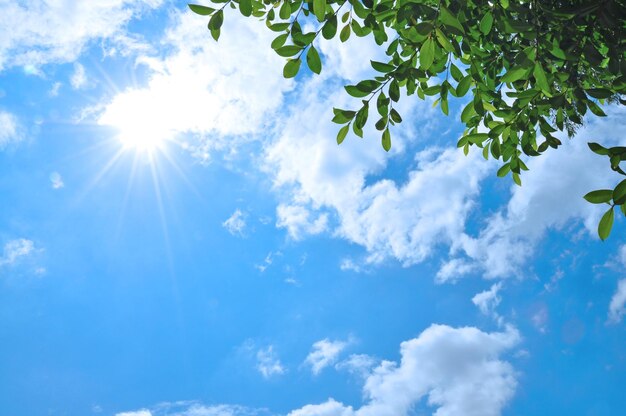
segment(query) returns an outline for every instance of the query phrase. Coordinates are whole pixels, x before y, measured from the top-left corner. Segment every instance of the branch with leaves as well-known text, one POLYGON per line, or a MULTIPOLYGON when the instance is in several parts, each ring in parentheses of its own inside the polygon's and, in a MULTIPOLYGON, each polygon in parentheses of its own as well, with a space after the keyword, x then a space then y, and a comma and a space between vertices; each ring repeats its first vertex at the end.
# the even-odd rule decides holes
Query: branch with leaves
MULTIPOLYGON (((192 11, 210 17, 208 26, 214 39, 218 40, 226 6, 237 8, 245 16, 264 20, 269 29, 278 33, 271 46, 277 54, 288 59, 282 73, 286 78, 295 77, 301 68, 302 57, 305 53, 307 65, 312 72, 319 74, 323 64, 315 45, 320 34, 329 41, 339 33, 340 42, 346 42, 352 33, 359 37, 370 36, 386 51, 387 62, 370 61, 378 76, 344 87, 349 95, 362 99, 360 109, 334 109, 334 122, 341 125, 336 140, 341 144, 351 130, 356 136, 363 137, 363 129, 370 117, 370 103, 375 102, 379 117, 374 125, 381 133, 382 147, 388 152, 392 144, 390 128, 403 120, 394 106, 403 96, 434 97, 434 103, 447 116, 451 97, 460 99, 470 93, 471 99, 461 111, 461 120, 466 128, 456 145, 467 154, 471 146, 480 147, 485 158, 492 157, 503 162, 496 175, 503 177, 510 174, 516 184, 521 185, 521 172, 528 169, 524 161, 563 144, 554 134, 559 131, 573 137, 588 112, 599 117, 606 117, 601 107, 608 103, 626 104, 626 42, 623 31, 626 26, 626 0, 277 0, 209 0, 221 8, 190 5, 192 11), (304 33, 301 22, 311 23, 317 30, 304 33)), ((608 203, 611 207, 600 222, 599 235, 604 240, 610 234, 615 206, 626 215, 623 180, 615 189, 590 192, 585 198, 592 203, 608 203)), ((622 147, 606 148, 590 143, 592 151, 610 157, 612 170, 624 176, 619 164, 626 157, 622 147)))

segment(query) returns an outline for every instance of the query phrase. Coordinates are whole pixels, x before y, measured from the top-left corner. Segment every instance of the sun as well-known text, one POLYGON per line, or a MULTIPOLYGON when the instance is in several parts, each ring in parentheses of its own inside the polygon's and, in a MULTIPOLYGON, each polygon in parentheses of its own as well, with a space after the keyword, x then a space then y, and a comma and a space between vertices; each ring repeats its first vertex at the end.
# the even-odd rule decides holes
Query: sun
POLYGON ((116 138, 125 150, 133 150, 144 153, 153 153, 158 150, 164 150, 166 144, 172 137, 171 127, 167 122, 167 117, 163 115, 162 109, 155 105, 153 97, 139 91, 135 91, 121 99, 117 99, 114 104, 109 106, 98 120, 99 124, 112 127, 117 131, 116 138))

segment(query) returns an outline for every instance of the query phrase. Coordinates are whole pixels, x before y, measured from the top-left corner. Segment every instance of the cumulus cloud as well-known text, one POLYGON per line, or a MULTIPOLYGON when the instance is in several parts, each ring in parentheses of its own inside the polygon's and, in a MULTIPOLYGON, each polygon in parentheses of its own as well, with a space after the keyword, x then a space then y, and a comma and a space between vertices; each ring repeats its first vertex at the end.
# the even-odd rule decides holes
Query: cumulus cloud
POLYGON ((367 402, 357 410, 331 399, 321 405, 308 405, 291 412, 289 416, 323 415, 330 416, 398 416, 407 415, 424 397, 428 405, 436 408, 434 415, 439 416, 468 415, 485 416, 498 415, 514 395, 517 384, 515 371, 510 364, 498 357, 519 343, 520 337, 518 332, 509 326, 504 332, 486 333, 472 327, 454 328, 443 325, 432 325, 416 338, 402 343, 400 364, 384 360, 365 380, 364 392, 367 402))
POLYGON ((22 140, 22 136, 20 132, 19 124, 17 118, 12 114, 8 112, 0 110, 0 150, 8 146, 9 144, 18 142, 22 140))
POLYGON ((273 376, 282 374, 286 372, 285 367, 281 363, 272 345, 268 346, 268 347, 258 350, 256 355, 257 361, 256 369, 261 373, 264 378, 269 378, 273 376))
POLYGON ((245 215, 240 209, 236 209, 234 213, 226 220, 221 224, 230 234, 234 235, 243 236, 246 226, 245 215))
MULTIPOLYGON (((409 127, 397 131, 391 155, 383 152, 378 141, 347 140, 339 149, 335 143, 336 125, 329 122, 333 105, 341 107, 347 99, 341 94, 326 94, 320 91, 321 80, 315 79, 300 87, 301 95, 294 108, 306 108, 307 112, 297 112, 290 115, 283 125, 279 138, 266 148, 266 170, 273 178, 276 189, 280 189, 284 200, 277 208, 278 226, 286 228, 292 237, 298 238, 328 230, 335 235, 364 246, 370 254, 369 262, 377 262, 392 256, 407 265, 418 263, 430 256, 437 244, 451 244, 464 230, 465 219, 473 206, 473 198, 479 193, 479 182, 490 170, 490 164, 474 154, 467 157, 455 149, 444 150, 433 148, 418 153, 406 180, 395 182, 387 179, 371 180, 372 175, 379 175, 385 168, 391 157, 402 152, 410 141, 420 140, 429 132, 430 112, 428 103, 419 102, 420 108, 410 108, 411 114, 415 114, 415 124, 425 126, 416 132, 409 127)), ((368 137, 377 137, 379 133, 369 132, 368 137)))
POLYGON ((326 338, 326 339, 321 340, 314 343, 311 351, 306 358, 304 363, 310 366, 313 374, 317 375, 326 367, 335 363, 339 355, 346 347, 349 343, 342 341, 332 341, 326 338))
POLYGON ((609 305, 608 318, 608 322, 615 324, 621 322, 626 312, 626 279, 621 279, 618 283, 616 291, 612 297, 609 305))
POLYGON ((65 185, 62 177, 59 172, 54 172, 50 174, 50 179, 51 185, 53 189, 60 189, 64 187, 65 185))
POLYGON ((140 410, 128 412, 117 413, 116 416, 153 416, 152 412, 146 409, 142 409, 140 410))
POLYGON ((98 39, 106 39, 114 42, 118 39, 128 38, 125 29, 126 24, 146 10, 159 7, 164 0, 93 0, 88 2, 74 1, 32 0, 16 1, 0 0, 0 25, 3 29, 3 34, 0 38, 0 70, 14 66, 37 67, 49 63, 61 63, 74 61, 78 57, 89 42, 98 39))
POLYGON ((262 23, 241 17, 236 13, 228 15, 222 33, 219 44, 212 40, 206 28, 206 21, 191 12, 173 13, 173 21, 162 42, 171 51, 163 57, 142 56, 137 61, 148 68, 148 81, 146 87, 128 89, 113 97, 98 118, 99 124, 123 127, 130 123, 138 128, 151 134, 172 138, 178 135, 190 134, 191 138, 183 143, 188 150, 202 161, 209 162, 214 149, 233 150, 238 142, 250 140, 268 126, 268 115, 277 110, 282 102, 284 93, 292 88, 294 81, 282 79, 283 60, 269 46, 273 35, 262 23))
POLYGON ((3 255, 0 259, 0 266, 7 265, 12 265, 18 262, 22 258, 27 257, 35 251, 35 246, 33 241, 23 238, 12 240, 7 242, 4 246, 4 250, 3 255))

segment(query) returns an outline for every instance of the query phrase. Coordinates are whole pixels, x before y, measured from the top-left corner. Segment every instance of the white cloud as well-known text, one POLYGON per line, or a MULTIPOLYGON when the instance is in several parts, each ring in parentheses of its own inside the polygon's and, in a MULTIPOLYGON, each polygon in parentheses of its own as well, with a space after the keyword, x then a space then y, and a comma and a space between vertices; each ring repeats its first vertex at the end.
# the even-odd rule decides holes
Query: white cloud
POLYGON ((0 26, 3 34, 0 38, 0 71, 8 67, 17 66, 36 68, 47 63, 61 63, 74 61, 90 41, 97 39, 106 39, 114 42, 118 38, 128 37, 124 32, 125 25, 146 10, 156 8, 162 4, 163 0, 94 0, 87 2, 80 1, 26 0, 18 2, 6 0, 0 0, 0 26))
POLYGON ((491 286, 489 290, 484 291, 477 294, 472 298, 472 301, 479 309, 484 315, 493 315, 497 316, 495 309, 501 302, 501 298, 498 293, 502 286, 501 281, 491 286))
POLYGON ((344 360, 339 362, 335 365, 335 369, 340 370, 346 370, 350 373, 358 375, 364 378, 368 376, 372 368, 376 365, 377 361, 372 357, 366 354, 351 354, 348 358, 344 360))
POLYGON ((79 63, 74 63, 74 71, 71 76, 70 83, 73 89, 77 90, 82 88, 87 85, 87 79, 85 69, 83 65, 79 63))
POLYGON ((213 42, 206 28, 206 20, 188 11, 173 14, 173 23, 167 31, 162 43, 172 51, 163 57, 141 57, 138 62, 147 66, 149 73, 147 86, 143 88, 131 88, 115 96, 106 106, 98 118, 98 124, 120 127, 134 127, 138 130, 168 138, 190 133, 193 137, 184 145, 202 161, 210 161, 213 149, 234 150, 241 141, 251 140, 267 126, 269 115, 278 109, 282 102, 284 93, 292 88, 293 81, 282 79, 283 60, 269 46, 273 36, 263 24, 240 16, 236 13, 228 14, 219 43, 213 42))
POLYGON ((226 220, 221 224, 230 234, 235 235, 242 236, 244 235, 244 231, 246 227, 245 215, 240 209, 236 209, 234 213, 226 220))
POLYGON ((327 230, 328 226, 328 215, 324 213, 317 215, 312 214, 310 210, 303 206, 299 205, 291 205, 279 204, 277 208, 277 222, 276 224, 278 228, 286 228, 291 237, 297 240, 301 239, 304 235, 313 235, 321 233, 327 230))
POLYGON ((306 358, 304 363, 311 366, 311 370, 314 375, 318 375, 324 368, 335 363, 340 353, 345 349, 349 342, 339 341, 332 341, 328 339, 324 339, 314 343, 311 351, 306 358))
POLYGON ((12 265, 19 261, 22 258, 28 256, 34 252, 35 248, 34 242, 27 239, 21 238, 19 239, 11 240, 6 243, 4 247, 4 252, 2 257, 0 257, 0 266, 5 265, 12 265))
POLYGON ((286 372, 286 370, 281 363, 272 345, 268 346, 268 347, 258 350, 256 356, 257 360, 257 364, 256 369, 262 374, 264 378, 269 378, 273 376, 282 374, 286 372))
POLYGON ((383 361, 366 380, 363 392, 368 402, 356 410, 330 399, 321 405, 309 405, 291 412, 289 416, 323 415, 330 416, 407 416, 423 398, 427 398, 427 404, 436 408, 434 415, 439 416, 463 415, 468 416, 498 416, 514 394, 517 384, 515 371, 509 363, 498 357, 519 343, 520 337, 517 331, 509 326, 505 332, 486 333, 472 327, 454 328, 443 325, 432 325, 417 338, 401 343, 401 363, 383 361))
POLYGON ((58 172, 54 172, 50 174, 50 179, 52 188, 55 189, 60 189, 64 187, 65 185, 61 176, 58 172))
POLYGON ((267 415, 271 414, 264 409, 253 409, 242 406, 221 404, 219 405, 204 405, 195 401, 181 401, 179 402, 167 402, 161 403, 149 409, 143 409, 138 411, 121 413, 116 414, 116 416, 255 416, 267 415))
POLYGON ((146 409, 136 411, 128 412, 117 413, 116 416, 153 416, 151 412, 150 411, 146 409))
POLYGON ((49 89, 48 94, 50 97, 54 97, 58 96, 60 88, 62 87, 62 83, 60 82, 55 82, 52 86, 50 90, 49 89))
POLYGON ((9 144, 18 142, 22 140, 22 136, 20 132, 20 128, 16 116, 8 112, 0 110, 0 150, 8 146, 9 144))
POLYGON ((369 181, 371 175, 380 174, 393 156, 402 152, 410 140, 422 140, 431 127, 431 114, 428 103, 419 102, 419 108, 409 108, 411 114, 416 114, 414 122, 421 129, 413 132, 410 124, 396 130, 393 150, 388 154, 381 149, 377 132, 366 132, 368 139, 363 141, 350 137, 338 148, 335 142, 337 126, 331 123, 333 106, 350 107, 345 95, 338 93, 329 96, 320 91, 322 83, 327 82, 332 84, 333 80, 316 78, 300 86, 301 96, 292 108, 308 110, 295 112, 284 121, 279 138, 266 147, 266 171, 273 177, 275 186, 283 199, 277 210, 278 226, 286 228, 290 235, 295 238, 330 230, 333 234, 365 247, 370 254, 369 263, 393 257, 408 265, 420 262, 427 258, 438 244, 451 244, 464 230, 465 219, 473 206, 473 199, 479 192, 479 181, 488 174, 491 165, 475 155, 465 156, 456 149, 443 150, 431 148, 416 155, 415 167, 408 173, 408 179, 398 183, 386 179, 369 181))
POLYGON ((626 313, 626 279, 621 279, 618 283, 616 291, 612 297, 610 302, 608 314, 608 322, 613 324, 620 323, 626 313))

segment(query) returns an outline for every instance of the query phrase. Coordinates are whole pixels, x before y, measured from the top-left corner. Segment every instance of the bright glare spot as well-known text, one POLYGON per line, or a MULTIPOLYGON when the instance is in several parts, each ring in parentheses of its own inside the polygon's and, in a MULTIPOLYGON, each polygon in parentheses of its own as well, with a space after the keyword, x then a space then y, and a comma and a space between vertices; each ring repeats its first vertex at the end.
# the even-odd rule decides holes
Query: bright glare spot
POLYGON ((98 121, 102 125, 107 125, 115 128, 120 132, 117 136, 124 148, 150 153, 163 148, 166 141, 175 134, 168 125, 167 116, 162 110, 156 106, 154 98, 142 91, 136 90, 124 95, 115 98, 114 105, 109 105, 98 121))

